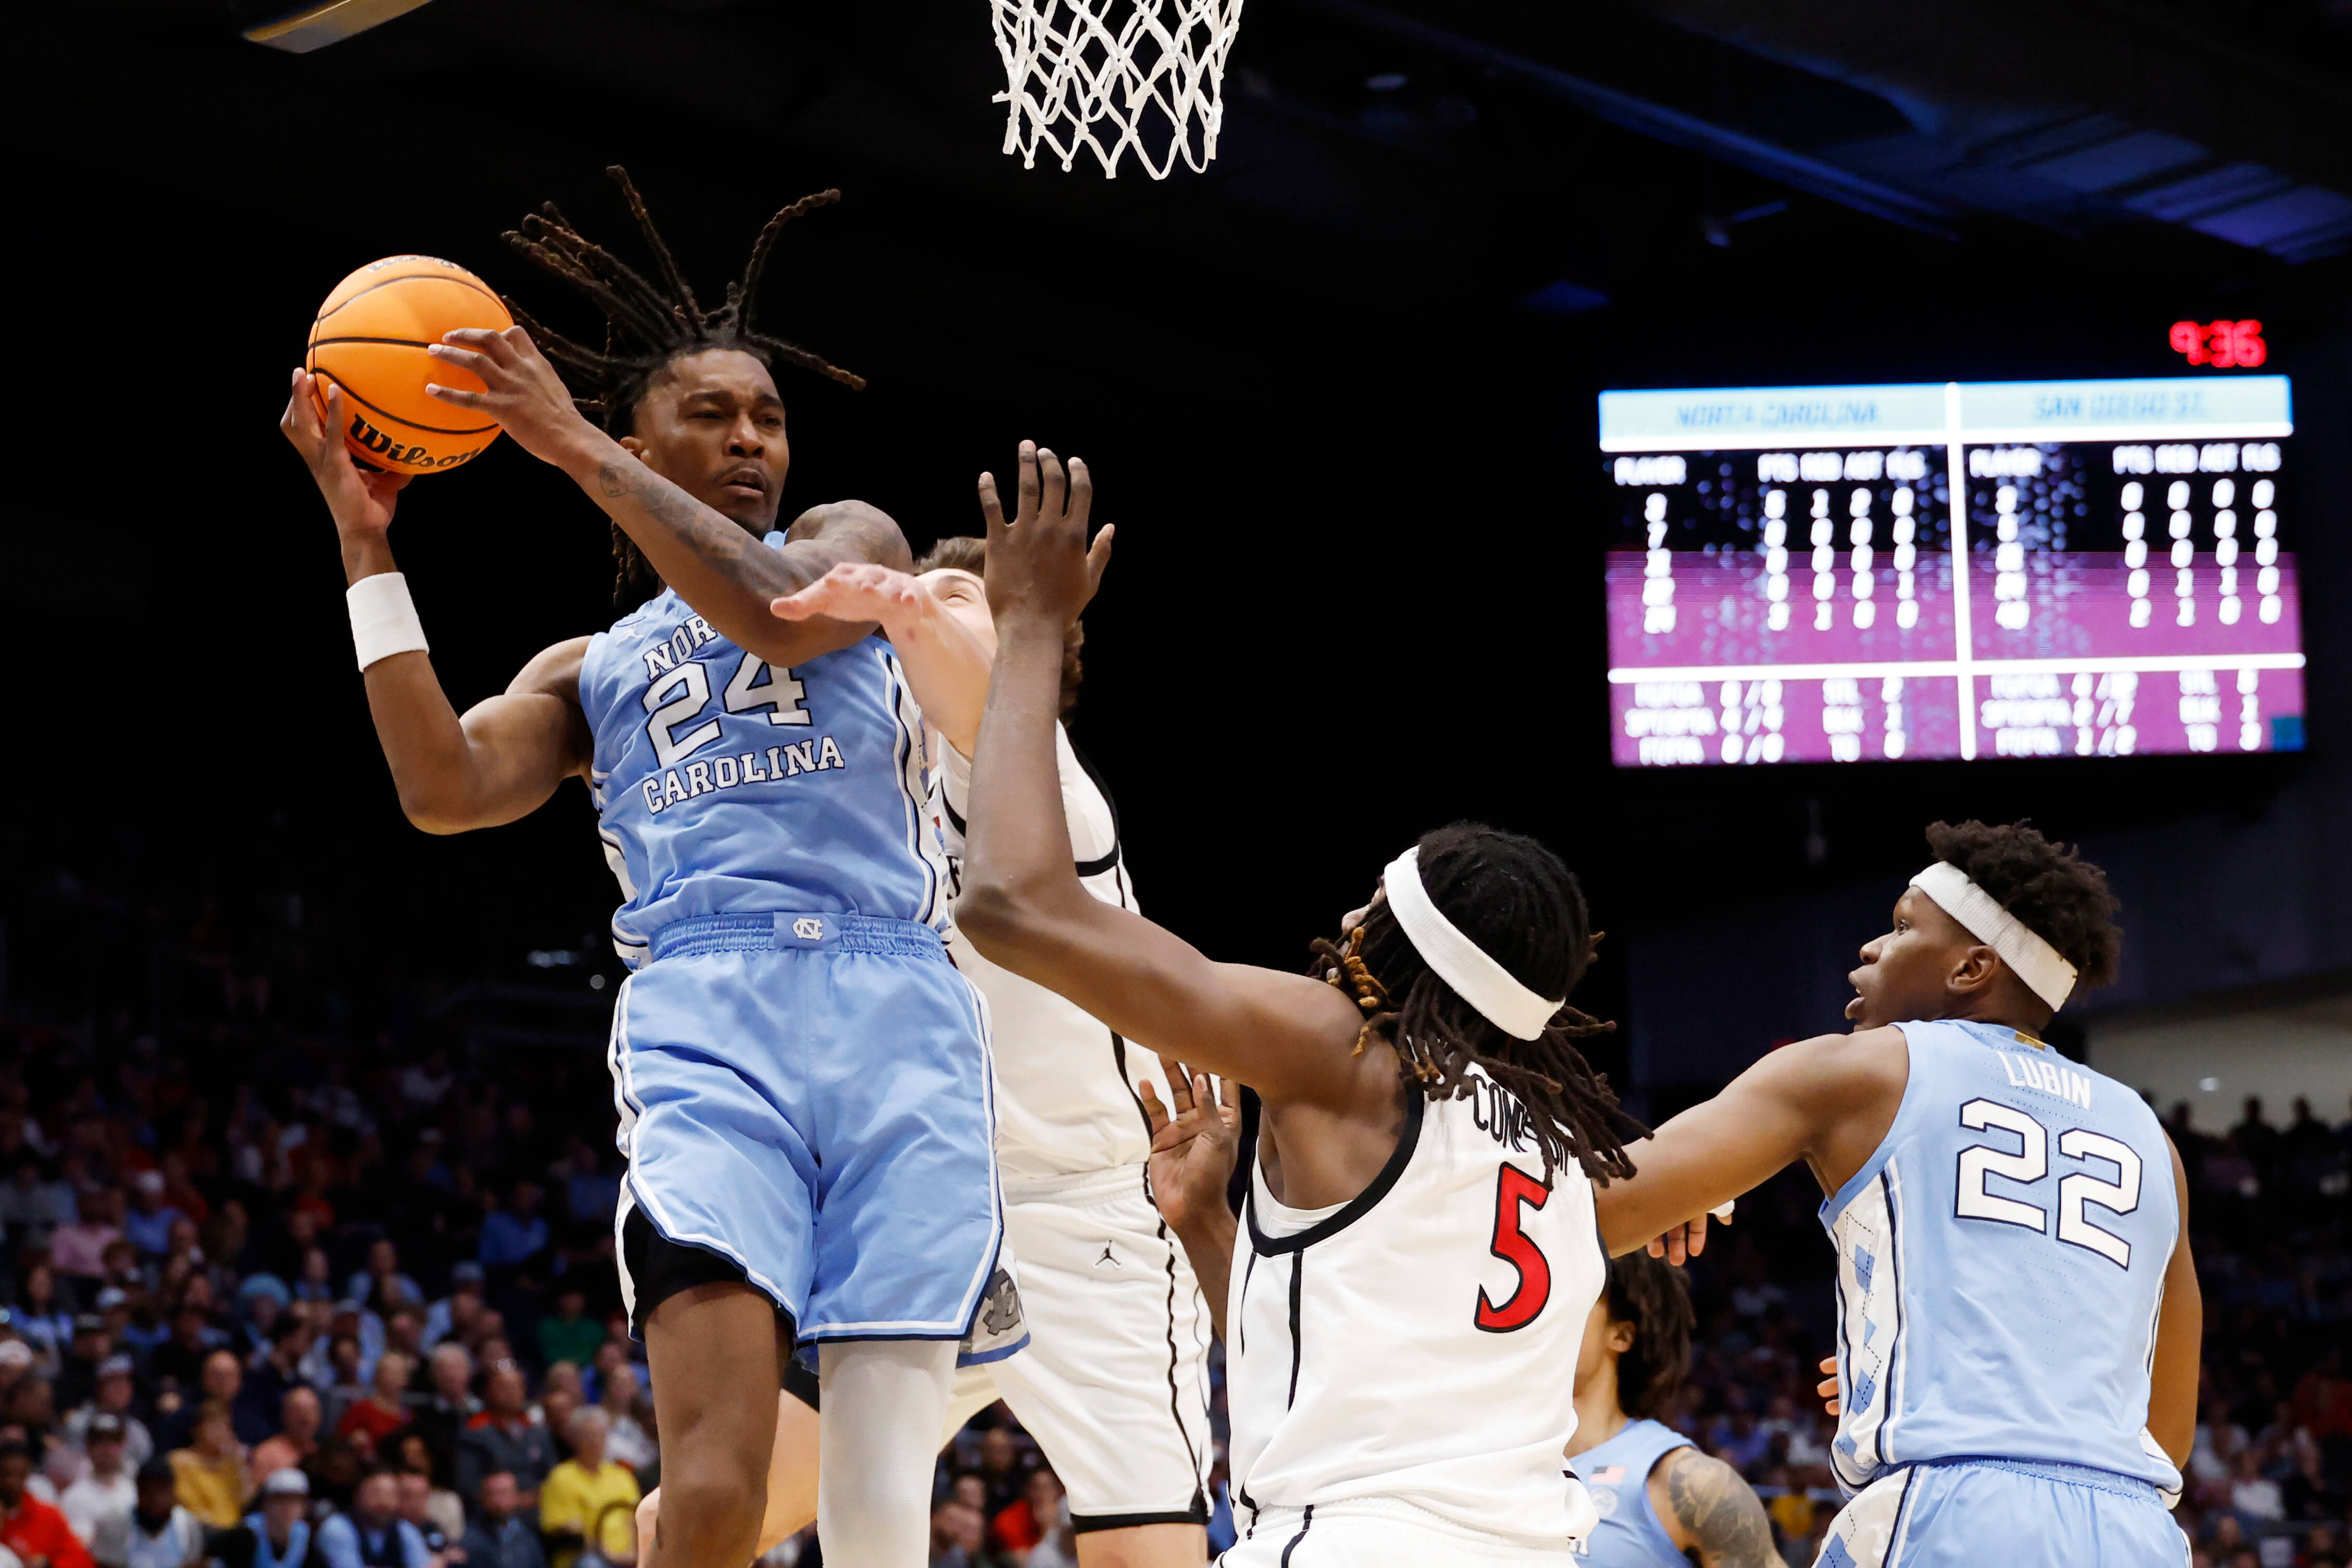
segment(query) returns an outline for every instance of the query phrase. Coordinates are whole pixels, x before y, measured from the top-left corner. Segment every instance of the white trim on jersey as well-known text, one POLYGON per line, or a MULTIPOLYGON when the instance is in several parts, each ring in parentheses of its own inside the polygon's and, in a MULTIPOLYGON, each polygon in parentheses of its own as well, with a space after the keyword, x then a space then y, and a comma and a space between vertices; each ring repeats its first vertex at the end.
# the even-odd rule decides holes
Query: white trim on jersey
POLYGON ((897 732, 896 778, 901 794, 908 847, 924 871, 927 886, 917 922, 929 924, 938 921, 946 879, 945 855, 923 833, 929 794, 923 774, 923 720, 898 658, 887 647, 875 649, 891 693, 890 710, 897 732))
POLYGON ((1835 1222, 1842 1413, 1831 1458, 1839 1480, 1850 1490, 1859 1490, 1887 1461, 1885 1424, 1900 1397, 1904 1345, 1901 1240, 1895 1215, 1898 1202, 1892 1163, 1852 1197, 1835 1222))
POLYGON ((1917 1467, 1907 1467, 1861 1490, 1841 1511, 1825 1535, 1822 1559, 1827 1561, 1832 1543, 1843 1552, 1841 1561, 1858 1568, 1893 1568, 1901 1562, 1911 1521, 1908 1506, 1912 1488, 1919 1473, 1917 1467))

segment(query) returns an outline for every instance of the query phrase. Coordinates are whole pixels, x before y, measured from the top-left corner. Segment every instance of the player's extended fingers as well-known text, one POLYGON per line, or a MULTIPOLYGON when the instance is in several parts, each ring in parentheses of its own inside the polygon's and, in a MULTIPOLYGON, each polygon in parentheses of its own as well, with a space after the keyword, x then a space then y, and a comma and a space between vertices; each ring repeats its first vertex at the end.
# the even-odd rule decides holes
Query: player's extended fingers
POLYGON ((516 359, 516 350, 501 331, 484 328, 458 328, 444 334, 443 345, 453 345, 496 359, 504 364, 516 359))
POLYGON ((444 343, 428 345, 427 353, 458 369, 468 372, 482 379, 486 385, 494 386, 510 379, 507 366, 487 354, 444 343))
POLYGON ((1051 449, 1040 447, 1037 453, 1042 491, 1039 510, 1041 520, 1055 523, 1062 522, 1066 515, 1067 483, 1066 471, 1060 459, 1051 449))
POLYGON ((1024 441, 1020 447, 1016 527, 1034 523, 1039 512, 1040 480, 1038 449, 1034 442, 1024 441))
POLYGON ((1139 1081, 1139 1091, 1149 1130, 1152 1136, 1155 1149, 1159 1146, 1158 1136, 1172 1121, 1167 1107, 1161 1100, 1153 1083, 1147 1078, 1139 1081))
POLYGON ((322 433, 316 405, 312 400, 309 376, 299 366, 291 374, 289 399, 280 419, 281 431, 299 449, 306 449, 319 439, 322 433))
POLYGON ((1833 1378, 1837 1370, 1837 1362, 1834 1356, 1822 1357, 1818 1365, 1818 1371, 1829 1377, 1833 1378))
POLYGON ((992 540, 1002 534, 1007 526, 1003 516, 993 473, 983 472, 978 479, 978 492, 988 535, 992 540))
POLYGON ((488 410, 488 395, 427 382, 425 389, 428 396, 457 406, 472 410, 488 410))
POLYGON ((1686 1223, 1685 1228, 1687 1256, 1695 1258, 1701 1255, 1705 1247, 1708 1226, 1708 1217, 1704 1214, 1686 1223))
POLYGON ((1067 465, 1069 482, 1068 515, 1083 538, 1091 509, 1092 490, 1090 472, 1082 458, 1072 457, 1067 465))
MULTIPOLYGON (((1174 1064, 1174 1071, 1167 1073, 1171 1101, 1180 1115, 1190 1115, 1195 1109, 1199 1102, 1194 1091, 1192 1076, 1188 1068, 1180 1062, 1174 1064)), ((1164 1072, 1168 1064, 1162 1064, 1164 1072)))
POLYGON ((1088 587, 1089 595, 1097 589, 1102 577, 1111 559, 1115 531, 1115 525, 1106 525, 1097 535, 1087 552, 1088 587))

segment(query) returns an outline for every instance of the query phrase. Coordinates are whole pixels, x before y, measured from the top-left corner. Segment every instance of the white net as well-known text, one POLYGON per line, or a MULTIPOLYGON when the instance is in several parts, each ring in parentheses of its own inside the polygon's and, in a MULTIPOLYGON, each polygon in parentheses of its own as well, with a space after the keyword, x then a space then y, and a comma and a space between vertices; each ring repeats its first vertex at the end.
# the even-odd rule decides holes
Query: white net
POLYGON ((1155 179, 1166 177, 1180 156, 1197 173, 1214 157, 1222 114, 1222 80, 1225 58, 1238 27, 1243 0, 992 0, 994 32, 1007 74, 1007 89, 994 100, 1009 105, 1003 151, 1021 153, 1025 167, 1034 167, 1041 146, 1068 172, 1082 149, 1092 152, 1109 178, 1129 151, 1155 179))

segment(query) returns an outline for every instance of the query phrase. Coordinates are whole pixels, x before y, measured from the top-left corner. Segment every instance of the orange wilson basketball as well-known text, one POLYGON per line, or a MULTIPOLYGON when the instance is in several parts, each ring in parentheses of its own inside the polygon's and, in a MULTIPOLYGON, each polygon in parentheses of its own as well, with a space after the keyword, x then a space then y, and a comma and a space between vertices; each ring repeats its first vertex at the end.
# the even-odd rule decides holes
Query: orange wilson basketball
MULTIPOLYGON (((344 279, 321 304, 310 332, 306 367, 313 376, 341 387, 347 420, 345 442, 357 460, 381 469, 416 475, 462 466, 498 438, 500 427, 486 417, 431 398, 425 390, 427 382, 471 391, 484 390, 478 377, 428 354, 426 349, 457 328, 507 329, 512 318, 496 294, 470 272, 447 261, 422 256, 396 256, 373 262, 344 279)), ((324 416, 324 385, 313 388, 324 416)))

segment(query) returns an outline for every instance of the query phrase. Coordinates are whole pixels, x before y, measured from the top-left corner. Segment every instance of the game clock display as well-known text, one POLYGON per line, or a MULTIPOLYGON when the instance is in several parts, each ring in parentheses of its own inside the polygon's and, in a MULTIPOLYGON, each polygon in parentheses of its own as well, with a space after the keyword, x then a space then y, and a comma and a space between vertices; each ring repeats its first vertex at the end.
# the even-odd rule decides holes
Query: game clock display
POLYGON ((1600 446, 1617 506, 1605 560, 1613 762, 1625 766, 2299 751, 2305 700, 2293 521, 2281 487, 2293 426, 2286 377, 2219 378, 1608 392, 1600 397, 1600 446))

